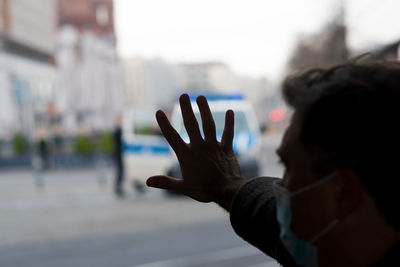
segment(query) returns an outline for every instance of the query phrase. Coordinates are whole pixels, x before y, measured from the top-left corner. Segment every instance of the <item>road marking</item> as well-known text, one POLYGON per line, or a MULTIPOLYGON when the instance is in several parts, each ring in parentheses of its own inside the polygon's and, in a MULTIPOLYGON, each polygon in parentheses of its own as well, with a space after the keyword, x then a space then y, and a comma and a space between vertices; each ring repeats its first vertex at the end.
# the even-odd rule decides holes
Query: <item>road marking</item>
POLYGON ((273 261, 265 262, 267 263, 262 263, 254 265, 250 265, 246 267, 280 267, 281 265, 277 262, 274 260, 273 261))
MULTIPOLYGON (((205 265, 214 262, 242 258, 242 257, 255 256, 263 253, 250 246, 242 246, 239 247, 222 250, 186 257, 182 257, 171 259, 152 262, 145 264, 131 266, 134 267, 165 267, 194 266, 200 264, 205 265)), ((266 265, 270 267, 280 266, 278 265, 266 265)), ((263 266, 266 266, 264 263, 263 266)))

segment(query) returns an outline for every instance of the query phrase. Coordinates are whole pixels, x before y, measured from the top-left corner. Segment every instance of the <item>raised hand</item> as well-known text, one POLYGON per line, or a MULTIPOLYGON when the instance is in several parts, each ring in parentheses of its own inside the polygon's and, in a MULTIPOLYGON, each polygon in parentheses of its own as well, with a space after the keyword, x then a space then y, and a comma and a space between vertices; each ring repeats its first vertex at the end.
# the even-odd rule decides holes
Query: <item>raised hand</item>
POLYGON ((175 190, 201 202, 216 202, 229 211, 232 200, 235 194, 239 189, 247 180, 241 176, 241 172, 232 148, 232 144, 234 135, 234 114, 232 110, 226 111, 225 126, 221 142, 217 142, 215 124, 209 107, 206 98, 202 96, 197 97, 197 104, 199 108, 202 120, 204 135, 204 140, 201 135, 199 126, 192 109, 189 96, 183 93, 180 98, 180 103, 184 124, 190 139, 190 144, 185 143, 177 132, 171 125, 164 112, 160 111, 156 112, 156 119, 163 134, 170 145, 175 152, 179 162, 182 174, 182 179, 178 179, 166 176, 156 176, 150 177, 147 181, 148 186, 164 189, 175 190))

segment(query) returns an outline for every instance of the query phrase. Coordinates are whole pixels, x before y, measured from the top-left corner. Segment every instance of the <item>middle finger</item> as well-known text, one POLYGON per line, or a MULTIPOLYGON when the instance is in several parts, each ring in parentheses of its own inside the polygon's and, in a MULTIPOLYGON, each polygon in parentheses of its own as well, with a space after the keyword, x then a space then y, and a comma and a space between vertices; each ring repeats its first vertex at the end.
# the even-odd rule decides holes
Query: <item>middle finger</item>
POLYGON ((204 96, 199 96, 197 99, 197 103, 199 108, 202 120, 203 129, 206 142, 210 144, 215 144, 217 143, 216 134, 216 129, 215 124, 210 108, 206 99, 204 96))
POLYGON ((183 94, 180 98, 180 103, 183 120, 186 130, 190 139, 190 143, 195 146, 200 145, 203 141, 200 131, 198 123, 192 109, 191 102, 189 97, 187 94, 183 94))

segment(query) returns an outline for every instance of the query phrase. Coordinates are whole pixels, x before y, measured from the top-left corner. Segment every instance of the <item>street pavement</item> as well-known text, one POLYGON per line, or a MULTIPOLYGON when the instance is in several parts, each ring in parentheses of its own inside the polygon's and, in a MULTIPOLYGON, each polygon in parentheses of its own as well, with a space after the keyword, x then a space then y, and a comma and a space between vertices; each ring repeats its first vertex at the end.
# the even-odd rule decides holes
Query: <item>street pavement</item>
POLYGON ((194 223, 178 226, 165 227, 161 229, 143 231, 135 233, 128 232, 123 234, 101 235, 88 238, 77 238, 72 240, 51 242, 34 246, 26 244, 0 250, 0 260, 1 266, 60 267, 77 266, 95 266, 99 267, 116 266, 126 267, 137 266, 145 267, 178 266, 250 266, 268 263, 276 265, 274 261, 236 236, 231 227, 228 220, 216 220, 211 222, 194 223))
MULTIPOLYGON (((215 204, 198 203, 185 197, 167 197, 162 190, 152 189, 143 195, 130 192, 124 200, 113 197, 112 190, 113 170, 104 166, 96 169, 60 169, 46 172, 39 176, 27 170, 4 171, 0 172, 0 243, 0 266, 172 266, 259 266, 275 266, 272 260, 247 244, 233 233, 229 223, 229 215, 215 204)), ((262 175, 277 176, 282 175, 282 168, 276 164, 277 158, 274 152, 280 141, 281 135, 271 135, 263 138, 263 149, 260 156, 263 164, 262 175)))

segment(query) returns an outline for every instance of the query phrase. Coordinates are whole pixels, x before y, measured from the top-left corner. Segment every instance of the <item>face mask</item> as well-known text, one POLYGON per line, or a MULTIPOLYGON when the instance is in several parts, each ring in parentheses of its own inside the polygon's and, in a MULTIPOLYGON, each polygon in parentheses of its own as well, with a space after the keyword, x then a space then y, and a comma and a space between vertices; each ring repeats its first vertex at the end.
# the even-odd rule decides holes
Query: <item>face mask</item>
POLYGON ((296 195, 298 195, 307 191, 324 183, 337 174, 337 171, 326 176, 311 184, 301 188, 293 192, 289 192, 286 188, 282 187, 278 182, 274 185, 277 203, 277 219, 280 226, 280 239, 294 259, 297 264, 308 267, 317 267, 317 247, 314 245, 316 241, 334 227, 338 223, 338 219, 334 220, 325 227, 309 241, 299 239, 290 229, 291 223, 291 198, 296 195))

